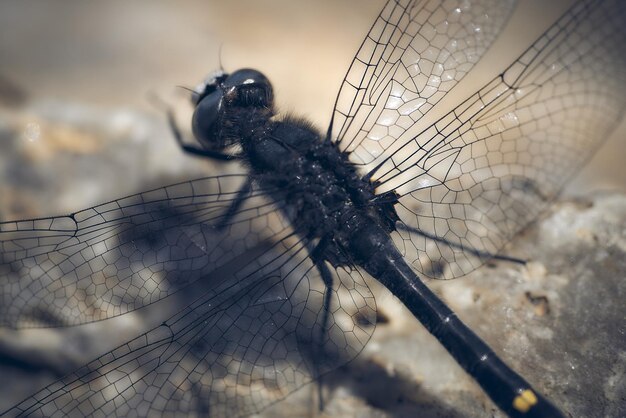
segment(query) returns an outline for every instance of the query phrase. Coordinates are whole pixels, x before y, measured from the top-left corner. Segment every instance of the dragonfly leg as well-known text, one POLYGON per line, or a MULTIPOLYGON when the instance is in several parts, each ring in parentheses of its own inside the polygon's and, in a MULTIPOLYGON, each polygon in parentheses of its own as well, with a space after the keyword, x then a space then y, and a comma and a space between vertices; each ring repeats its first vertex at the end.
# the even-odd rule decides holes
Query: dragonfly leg
POLYGON ((464 252, 472 254, 483 260, 491 260, 491 259, 510 262, 518 264, 526 265, 527 261, 513 257, 502 255, 497 255, 467 247, 462 244, 451 242, 443 238, 427 233, 416 228, 411 227, 401 222, 397 222, 396 229, 411 232, 431 240, 442 243, 452 248, 460 249, 464 252))
POLYGON ((413 233, 424 237, 430 240, 442 243, 452 248, 458 249, 471 254, 483 260, 489 260, 493 259, 525 265, 527 261, 509 256, 497 255, 471 248, 466 247, 462 244, 451 242, 445 239, 425 232, 421 230, 407 225, 401 221, 395 210, 393 205, 399 202, 400 196, 394 191, 390 191, 377 196, 373 202, 376 205, 381 207, 382 212, 390 223, 391 228, 397 230, 401 230, 413 233))
POLYGON ((209 158, 220 161, 227 161, 239 159, 241 157, 235 154, 227 154, 188 144, 185 140, 177 124, 173 113, 171 109, 167 107, 166 112, 168 123, 174 137, 181 148, 185 152, 192 155, 209 158))
POLYGON ((241 188, 237 192, 236 196, 224 214, 222 215, 220 220, 214 226, 216 230, 221 231, 230 223, 239 210, 241 206, 246 199, 250 193, 252 187, 251 180, 248 178, 241 188))
MULTIPOLYGON (((309 254, 324 283, 325 287, 322 318, 319 335, 316 337, 317 341, 313 343, 316 347, 315 357, 322 359, 324 342, 328 332, 328 325, 330 314, 330 306, 334 279, 332 274, 325 262, 324 254, 329 245, 329 238, 322 238, 312 251, 309 247, 309 254)), ((318 389, 318 394, 319 410, 322 411, 324 407, 324 403, 322 389, 322 377, 321 372, 317 369, 316 374, 318 389)), ((314 361, 315 368, 319 365, 319 361, 314 361)))

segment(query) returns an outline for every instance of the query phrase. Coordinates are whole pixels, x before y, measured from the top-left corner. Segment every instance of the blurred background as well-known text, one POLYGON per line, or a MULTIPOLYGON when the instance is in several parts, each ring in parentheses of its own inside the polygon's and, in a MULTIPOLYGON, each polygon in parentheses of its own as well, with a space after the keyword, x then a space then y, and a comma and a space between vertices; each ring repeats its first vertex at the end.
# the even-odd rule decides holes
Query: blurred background
MULTIPOLYGON (((230 71, 243 67, 253 67, 265 72, 274 84, 279 108, 309 117, 323 130, 328 123, 336 93, 352 57, 384 1, 365 0, 319 1, 288 0, 186 1, 174 3, 163 1, 114 1, 89 3, 78 0, 38 2, 8 0, 0 3, 0 105, 3 112, 12 112, 11 129, 36 142, 18 151, 37 155, 30 159, 34 166, 58 151, 86 155, 91 147, 101 149, 112 136, 120 139, 114 146, 124 148, 133 137, 110 131, 93 142, 93 138, 78 139, 78 150, 50 144, 55 141, 40 119, 45 112, 45 119, 55 118, 68 126, 90 112, 109 112, 112 118, 103 129, 138 127, 142 122, 126 113, 140 112, 142 121, 148 115, 154 116, 154 124, 146 123, 154 142, 139 151, 153 155, 156 151, 149 148, 163 148, 166 156, 177 155, 159 111, 147 98, 154 93, 171 101, 186 95, 177 85, 193 87, 210 72, 222 66, 230 71)), ((509 24, 487 55, 444 103, 453 106, 501 71, 514 59, 571 4, 571 0, 550 1, 525 0, 520 3, 509 24)), ((626 189, 626 170, 623 163, 626 124, 622 123, 593 160, 568 187, 568 193, 580 194, 601 188, 626 189)), ((158 157, 132 156, 130 149, 123 151, 126 175, 120 191, 111 184, 98 193, 83 191, 89 201, 116 197, 142 187, 143 177, 154 170, 144 164, 164 164, 167 172, 175 177, 177 163, 158 157)), ((189 108, 178 106, 181 126, 188 126, 189 108)), ((67 160, 64 169, 73 171, 84 164, 74 158, 67 160)), ((73 198, 62 198, 61 210, 77 209, 73 198)), ((99 171, 92 168, 80 176, 102 175, 108 170, 99 171)), ((67 176, 63 189, 72 188, 72 176, 67 176)), ((61 190, 45 198, 56 200, 61 190)), ((11 176, 13 172, 4 171, 4 176, 11 176)))
MULTIPOLYGON (((174 2, 159 0, 88 2, 80 0, 3 0, 0 4, 0 221, 66 213, 163 184, 228 171, 228 166, 213 167, 209 162, 184 155, 173 141, 163 114, 149 97, 155 94, 176 106, 181 126, 188 130, 190 111, 184 91, 175 86, 193 87, 210 72, 223 66, 226 72, 249 66, 263 71, 274 84, 278 109, 309 117, 324 131, 329 122, 336 93, 354 54, 385 0, 230 0, 190 0, 174 2)), ((37 357, 34 369, 15 371, 14 364, 8 366, 13 378, 0 395, 0 410, 42 385, 100 352, 110 336, 87 326, 68 330, 79 342, 79 348, 63 357, 46 356, 33 348, 68 350, 61 336, 21 333, 19 345, 12 331, 0 329, 0 351, 27 364, 37 357)), ((513 17, 487 55, 440 105, 452 107, 501 72, 531 44, 574 1, 568 0, 524 0, 519 3, 513 17)), ((622 123, 583 171, 567 186, 566 193, 579 196, 600 189, 626 190, 625 140, 626 123, 622 123)), ((145 325, 129 314, 123 316, 125 322, 113 328, 115 336, 124 340, 133 336, 145 325)), ((9 375, 0 357, 0 371, 7 380, 9 375)), ((462 372, 456 370, 450 379, 464 379, 462 372)), ((432 374, 443 376, 439 366, 432 374)))

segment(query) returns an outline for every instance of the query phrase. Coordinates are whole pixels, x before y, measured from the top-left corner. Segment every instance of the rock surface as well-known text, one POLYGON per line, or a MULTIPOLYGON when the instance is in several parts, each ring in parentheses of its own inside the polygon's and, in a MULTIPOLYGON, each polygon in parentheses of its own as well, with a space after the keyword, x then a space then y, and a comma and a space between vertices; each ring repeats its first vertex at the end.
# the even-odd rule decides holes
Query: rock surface
MULTIPOLYGON (((626 233, 626 195, 606 193, 558 202, 509 246, 506 253, 530 261, 525 267, 519 268, 503 262, 477 270, 465 278, 447 282, 433 281, 428 282, 471 328, 487 341, 497 354, 565 412, 568 417, 620 417, 626 414, 626 233)), ((505 417, 478 387, 397 300, 383 290, 377 296, 379 311, 389 321, 378 325, 372 339, 359 358, 327 378, 328 406, 321 416, 396 417, 505 417)), ((278 406, 266 416, 289 416, 290 411, 304 411, 311 402, 313 389, 301 392, 295 407, 278 406)), ((296 402, 297 394, 285 402, 296 402)))
MULTIPOLYGON (((571 416, 625 416, 626 407, 626 195, 606 193, 558 202, 505 249, 507 254, 530 261, 524 268, 498 261, 455 281, 429 281, 429 285, 510 365, 571 416)), ((5 220, 63 213, 159 185, 227 170, 187 156, 178 151, 162 119, 130 110, 106 111, 68 103, 36 102, 0 116, 0 170, 2 174, 0 218, 5 220)), ((373 282, 369 285, 376 290, 381 320, 370 342, 358 358, 325 378, 323 389, 327 406, 321 414, 317 410, 316 385, 309 385, 262 413, 261 416, 456 417, 504 416, 438 344, 392 295, 373 282)), ((111 347, 114 337, 124 342, 155 321, 144 309, 105 322, 70 328, 18 331, 0 329, 0 371, 4 383, 0 389, 0 411, 48 383, 103 352, 103 347, 111 347)))
MULTIPOLYGON (((0 75, 0 220, 62 214, 145 189, 226 170, 183 155, 175 146, 160 113, 141 114, 136 108, 150 109, 145 92, 182 84, 191 85, 220 64, 229 69, 253 65, 271 76, 283 109, 299 111, 326 122, 342 76, 383 1, 297 2, 286 0, 266 2, 194 0, 181 4, 149 1, 88 3, 75 0, 60 6, 56 3, 10 2, 0 3, 0 54, 3 66, 0 75), (52 97, 72 98, 72 104, 52 97)), ((428 282, 499 355, 573 417, 626 416, 625 244, 625 197, 619 194, 585 195, 583 200, 561 202, 513 242, 505 252, 532 261, 525 269, 501 263, 452 282, 428 282)), ((502 416, 474 383, 391 295, 380 289, 377 302, 386 323, 379 323, 373 339, 358 359, 325 379, 326 410, 320 416, 417 417, 502 416)), ((155 321, 143 309, 103 323, 78 327, 17 332, 0 328, 0 411, 120 342, 129 340, 155 321)), ((490 79, 521 53, 572 1, 528 0, 520 3, 511 24, 491 63, 481 62, 490 79)), ((615 186, 624 191, 624 122, 620 132, 600 152, 594 166, 615 186)), ((311 384, 265 412, 264 416, 316 416, 316 386, 311 384)))

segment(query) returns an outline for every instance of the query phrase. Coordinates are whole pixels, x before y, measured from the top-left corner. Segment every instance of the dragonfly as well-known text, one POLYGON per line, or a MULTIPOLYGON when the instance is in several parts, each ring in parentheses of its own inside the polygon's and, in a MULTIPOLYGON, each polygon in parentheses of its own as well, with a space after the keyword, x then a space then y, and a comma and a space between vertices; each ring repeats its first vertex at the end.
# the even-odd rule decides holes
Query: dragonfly
POLYGON ((157 326, 44 389, 6 412, 10 416, 123 415, 246 416, 262 410, 311 381, 323 382, 324 375, 355 358, 369 340, 376 323, 376 303, 368 284, 369 275, 392 291, 509 416, 562 416, 561 412, 503 361, 420 281, 420 276, 448 279, 463 276, 497 255, 504 245, 545 208, 623 116, 626 79, 623 54, 625 5, 615 0, 580 0, 500 75, 435 122, 422 126, 419 121, 472 69, 505 24, 514 2, 496 1, 390 1, 386 4, 358 51, 341 86, 329 128, 322 134, 303 119, 277 116, 270 81, 258 71, 249 69, 213 74, 193 92, 195 145, 185 141, 175 124, 171 124, 182 149, 192 154, 242 165, 240 173, 196 179, 123 198, 65 216, 1 223, 0 228, 3 303, 0 309, 2 326, 16 328, 82 324, 118 316, 194 287, 194 301, 157 326), (228 263, 237 265, 233 272, 220 271, 228 263))

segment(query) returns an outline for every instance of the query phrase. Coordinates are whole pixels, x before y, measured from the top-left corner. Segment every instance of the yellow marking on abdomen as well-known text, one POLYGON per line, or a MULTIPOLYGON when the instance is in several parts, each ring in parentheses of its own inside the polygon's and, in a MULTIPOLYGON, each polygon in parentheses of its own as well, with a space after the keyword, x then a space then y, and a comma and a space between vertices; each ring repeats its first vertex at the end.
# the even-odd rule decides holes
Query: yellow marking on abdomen
POLYGON ((522 391, 519 395, 515 397, 513 403, 513 407, 520 412, 525 413, 529 411, 531 407, 537 403, 537 398, 533 391, 529 389, 522 391))

